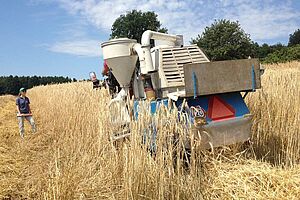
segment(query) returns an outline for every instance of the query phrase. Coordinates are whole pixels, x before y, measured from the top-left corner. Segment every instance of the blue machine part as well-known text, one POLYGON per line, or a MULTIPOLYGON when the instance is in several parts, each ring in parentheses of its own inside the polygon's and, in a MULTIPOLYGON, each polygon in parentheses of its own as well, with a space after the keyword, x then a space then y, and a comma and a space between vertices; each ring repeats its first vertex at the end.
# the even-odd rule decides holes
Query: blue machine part
MULTIPOLYGON (((150 106, 150 108, 151 114, 155 114, 157 109, 159 108, 161 104, 166 105, 164 106, 168 106, 168 99, 163 99, 159 100, 151 101, 150 106)), ((139 100, 135 100, 134 103, 134 115, 136 120, 138 118, 139 108, 139 102, 140 102, 139 100)))
MULTIPOLYGON (((193 106, 195 107, 199 105, 202 108, 206 111, 206 114, 208 112, 209 104, 209 99, 213 97, 214 96, 216 96, 229 105, 235 110, 235 116, 233 117, 241 117, 246 114, 249 114, 249 110, 242 97, 240 93, 239 92, 236 92, 232 93, 227 93, 215 95, 201 96, 197 97, 196 99, 192 98, 188 98, 187 101, 187 103, 189 107, 193 106)), ((176 103, 176 106, 181 106, 183 99, 179 99, 176 103)), ((212 118, 211 120, 207 114, 206 117, 206 121, 208 122, 212 121, 212 118)))
POLYGON ((256 87, 255 74, 254 64, 252 64, 251 74, 252 80, 252 91, 255 91, 256 87))
MULTIPOLYGON (((234 117, 241 117, 246 114, 249 114, 249 110, 242 97, 240 93, 238 92, 234 92, 232 93, 227 93, 215 95, 199 96, 195 99, 193 97, 185 98, 189 107, 195 107, 200 106, 207 113, 209 108, 209 102, 210 98, 216 96, 220 99, 225 103, 229 105, 234 109, 235 113, 234 112, 234 117)), ((164 99, 160 100, 152 101, 150 107, 151 105, 151 114, 154 114, 161 104, 168 106, 168 99, 164 99)), ((135 117, 137 120, 139 110, 138 106, 139 102, 140 101, 135 101, 134 104, 134 109, 135 117)), ((180 107, 184 99, 183 98, 179 98, 177 102, 174 104, 178 107, 180 107)), ((211 123, 212 119, 210 119, 208 115, 206 115, 206 121, 211 123)))
MULTIPOLYGON (((188 106, 186 110, 184 108, 183 111, 187 113, 189 117, 189 121, 194 124, 194 117, 191 113, 192 107, 201 108, 206 114, 206 119, 207 125, 204 126, 210 126, 210 124, 213 124, 213 127, 217 127, 216 124, 224 126, 224 120, 218 122, 214 121, 210 118, 208 113, 210 104, 210 100, 217 97, 218 100, 221 100, 222 103, 229 105, 234 112, 234 115, 227 119, 233 119, 237 120, 243 119, 241 120, 247 119, 242 116, 249 114, 249 110, 244 101, 240 93, 238 92, 234 92, 232 93, 227 93, 215 95, 199 96, 195 99, 193 97, 185 98, 188 106)), ((145 144, 148 142, 148 147, 151 153, 156 153, 156 140, 157 132, 155 123, 150 123, 148 128, 145 129, 143 135, 142 139, 142 143, 145 144)), ((150 105, 151 114, 155 114, 157 109, 163 104, 168 107, 168 99, 163 99, 161 100, 152 101, 150 105)), ((138 117, 139 107, 139 101, 134 101, 134 114, 136 120, 138 117)), ((179 98, 175 103, 179 111, 184 99, 184 98, 179 98)), ((237 121, 229 120, 230 124, 237 121)), ((233 129, 234 132, 238 129, 233 129)), ((184 122, 188 124, 188 121, 184 122)), ((187 129, 190 126, 186 126, 187 129)), ((222 107, 220 110, 222 111, 222 107)), ((228 128, 232 131, 228 126, 228 128)), ((217 130, 219 129, 214 128, 217 130)))

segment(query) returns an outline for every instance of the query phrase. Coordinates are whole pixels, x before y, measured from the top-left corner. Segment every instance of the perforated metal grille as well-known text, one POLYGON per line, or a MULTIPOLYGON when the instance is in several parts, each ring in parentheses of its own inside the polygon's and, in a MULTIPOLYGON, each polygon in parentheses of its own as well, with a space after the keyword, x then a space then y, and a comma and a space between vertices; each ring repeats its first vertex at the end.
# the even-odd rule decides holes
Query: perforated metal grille
POLYGON ((184 76, 183 65, 185 64, 196 63, 209 62, 208 58, 205 55, 198 46, 194 45, 190 45, 192 46, 176 47, 171 47, 161 48, 160 51, 160 66, 162 70, 160 70, 161 86, 163 88, 165 87, 184 86, 184 76))

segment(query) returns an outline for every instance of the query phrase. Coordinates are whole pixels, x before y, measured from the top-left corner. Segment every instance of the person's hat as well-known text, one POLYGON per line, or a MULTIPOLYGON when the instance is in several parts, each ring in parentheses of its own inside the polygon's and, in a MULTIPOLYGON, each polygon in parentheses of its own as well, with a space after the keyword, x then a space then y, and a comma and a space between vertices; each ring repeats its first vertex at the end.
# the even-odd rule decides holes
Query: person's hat
POLYGON ((24 88, 20 88, 19 92, 26 92, 26 89, 24 88))

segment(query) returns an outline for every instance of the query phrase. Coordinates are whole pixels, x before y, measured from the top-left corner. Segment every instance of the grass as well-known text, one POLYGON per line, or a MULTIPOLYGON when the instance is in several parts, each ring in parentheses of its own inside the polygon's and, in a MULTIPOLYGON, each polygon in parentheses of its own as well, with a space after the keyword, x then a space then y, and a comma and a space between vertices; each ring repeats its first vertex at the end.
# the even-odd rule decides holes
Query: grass
POLYGON ((140 112, 139 120, 130 124, 132 135, 131 140, 115 145, 109 139, 112 133, 118 128, 109 123, 111 117, 117 119, 118 113, 111 113, 107 105, 109 98, 106 90, 97 91, 92 90, 90 83, 78 83, 43 86, 36 87, 28 91, 34 115, 38 128, 37 134, 31 134, 28 125, 24 141, 19 137, 15 112, 14 97, 9 96, 0 97, 0 115, 2 120, 0 124, 0 198, 7 199, 297 199, 300 194, 300 173, 299 158, 300 154, 299 115, 299 86, 300 62, 286 64, 266 66, 266 72, 263 77, 263 89, 247 97, 247 102, 251 111, 255 115, 254 119, 252 145, 236 145, 205 151, 198 150, 197 142, 193 144, 190 166, 187 170, 185 164, 180 158, 180 150, 172 145, 172 135, 175 131, 179 136, 181 145, 184 141, 182 135, 186 133, 183 127, 177 123, 177 112, 162 108, 155 119, 149 116, 146 105, 140 112), (150 132, 149 125, 154 119, 158 125, 157 151, 156 156, 151 155, 146 146, 141 145, 141 135, 145 134, 145 129, 149 130, 146 134, 150 132))

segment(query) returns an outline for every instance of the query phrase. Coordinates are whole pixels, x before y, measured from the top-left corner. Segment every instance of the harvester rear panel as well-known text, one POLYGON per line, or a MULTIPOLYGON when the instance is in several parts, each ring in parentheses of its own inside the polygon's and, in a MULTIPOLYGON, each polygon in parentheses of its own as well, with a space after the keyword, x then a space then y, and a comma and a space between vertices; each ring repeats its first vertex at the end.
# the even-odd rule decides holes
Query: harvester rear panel
POLYGON ((220 61, 214 62, 196 63, 184 65, 185 88, 186 96, 192 96, 197 95, 197 96, 223 93, 239 91, 250 91, 261 88, 260 71, 260 67, 259 63, 257 59, 244 59, 240 60, 220 61), (193 80, 197 81, 195 84, 193 80))

